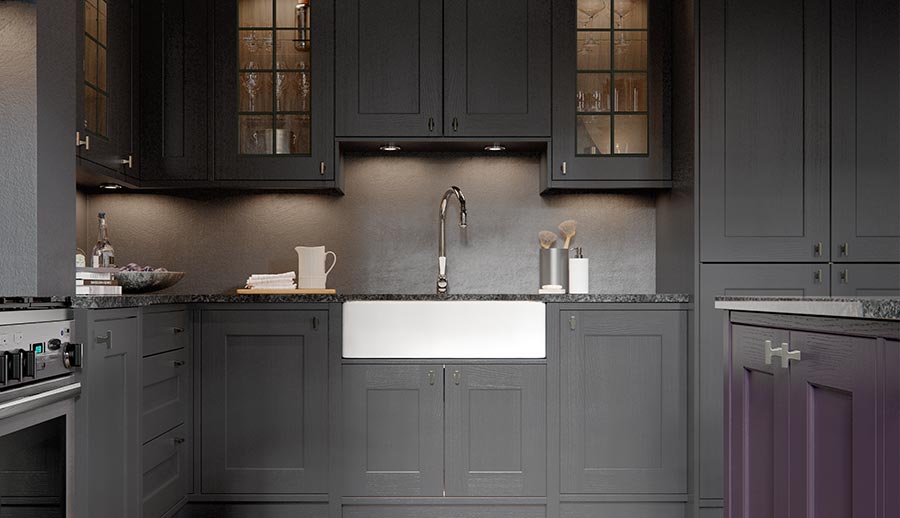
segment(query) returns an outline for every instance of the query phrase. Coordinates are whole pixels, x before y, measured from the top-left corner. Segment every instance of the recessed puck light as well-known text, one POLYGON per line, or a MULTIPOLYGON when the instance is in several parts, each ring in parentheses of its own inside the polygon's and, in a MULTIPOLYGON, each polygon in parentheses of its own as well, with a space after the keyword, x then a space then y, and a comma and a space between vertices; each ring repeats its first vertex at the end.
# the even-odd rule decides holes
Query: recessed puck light
POLYGON ((484 150, 487 151, 496 152, 505 151, 506 147, 498 143, 494 143, 484 147, 484 150))
POLYGON ((378 148, 382 151, 392 152, 399 151, 400 151, 401 149, 402 148, 394 143, 387 143, 383 145, 378 148))
POLYGON ((101 189, 108 190, 119 190, 123 188, 121 185, 113 183, 103 183, 99 185, 100 190, 101 189))

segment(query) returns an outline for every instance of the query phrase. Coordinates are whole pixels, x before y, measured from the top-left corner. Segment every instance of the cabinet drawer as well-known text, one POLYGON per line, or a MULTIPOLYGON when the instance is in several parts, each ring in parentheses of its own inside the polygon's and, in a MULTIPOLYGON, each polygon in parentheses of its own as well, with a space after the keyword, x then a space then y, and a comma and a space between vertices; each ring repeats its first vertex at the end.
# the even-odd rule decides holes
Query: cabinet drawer
POLYGON ((424 517, 433 518, 546 518, 546 507, 542 505, 495 505, 489 506, 479 505, 355 505, 342 507, 342 518, 420 518, 424 517))
POLYGON ((147 356, 177 349, 185 348, 189 345, 190 333, 190 313, 185 310, 155 313, 143 313, 143 355, 147 356))
MULTIPOLYGON (((179 517, 183 515, 187 518, 328 518, 328 503, 321 503, 251 502, 230 502, 226 503, 190 503, 186 513, 180 512, 179 517)), ((151 518, 145 512, 145 518, 151 518)))
POLYGON ((579 502, 577 503, 563 503, 560 507, 560 518, 628 517, 635 518, 684 518, 686 506, 682 503, 656 502, 617 502, 597 503, 579 502))
POLYGON ((143 446, 142 454, 143 462, 143 518, 158 518, 175 505, 190 491, 190 482, 189 443, 186 437, 186 427, 182 425, 157 438, 143 446))
POLYGON ((166 431, 185 422, 190 406, 190 367, 187 348, 143 358, 143 380, 142 407, 143 411, 142 434, 142 442, 146 442, 166 431))

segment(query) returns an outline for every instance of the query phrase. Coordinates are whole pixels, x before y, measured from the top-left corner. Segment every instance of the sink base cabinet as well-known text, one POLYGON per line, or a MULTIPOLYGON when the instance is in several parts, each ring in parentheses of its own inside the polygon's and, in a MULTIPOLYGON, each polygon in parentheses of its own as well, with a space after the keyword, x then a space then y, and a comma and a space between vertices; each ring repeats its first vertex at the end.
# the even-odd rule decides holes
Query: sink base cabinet
MULTIPOLYGON (((885 410, 896 407, 896 395, 883 392, 882 383, 896 376, 898 364, 879 366, 879 362, 897 355, 885 341, 872 337, 858 337, 733 324, 727 324, 729 373, 726 388, 728 427, 726 437, 726 515, 732 518, 748 518, 760 516, 877 516, 885 493, 880 490, 891 470, 884 461, 886 449, 895 448, 897 437, 886 434, 885 420, 897 420, 885 410)), ((804 319, 799 329, 815 328, 815 319, 804 319)), ((792 328, 790 317, 779 320, 782 326, 792 328)), ((854 329, 865 329, 859 322, 853 322, 854 329)))
POLYGON ((371 365, 355 364, 343 366, 343 452, 344 458, 343 495, 365 497, 499 497, 542 496, 546 494, 546 365, 519 365, 430 364, 420 365, 371 365))
POLYGON ((201 398, 201 487, 203 493, 283 494, 328 493, 328 310, 236 310, 209 310, 201 312, 201 398))

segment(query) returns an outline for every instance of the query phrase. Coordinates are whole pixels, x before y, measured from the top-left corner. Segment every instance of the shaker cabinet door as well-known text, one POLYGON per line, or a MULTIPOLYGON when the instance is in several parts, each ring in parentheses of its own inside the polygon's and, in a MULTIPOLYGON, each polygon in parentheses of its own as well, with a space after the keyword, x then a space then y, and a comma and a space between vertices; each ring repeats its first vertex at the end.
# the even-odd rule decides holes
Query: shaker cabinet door
POLYGON ((446 497, 510 496, 546 496, 547 451, 546 444, 546 365, 446 365, 445 394, 446 463, 445 474, 446 497))
POLYGON ((699 151, 700 259, 704 262, 828 262, 829 243, 829 11, 814 0, 700 0, 699 5, 699 86, 704 93, 699 100, 699 151))
POLYGON ((443 123, 445 136, 524 137, 546 137, 550 135, 550 95, 551 11, 550 0, 444 0, 444 109, 446 113, 443 123))
POLYGON ((788 518, 788 507, 790 483, 788 469, 789 449, 788 445, 789 435, 788 369, 781 368, 781 357, 774 356, 767 360, 766 349, 787 347, 790 334, 786 331, 735 325, 730 327, 731 333, 726 365, 730 367, 725 388, 728 399, 728 426, 726 436, 728 456, 725 486, 728 490, 726 515, 732 518, 788 518))
POLYGON ((886 264, 864 264, 834 263, 831 267, 832 274, 831 291, 831 296, 867 296, 900 297, 900 263, 886 264))
POLYGON ((360 0, 336 0, 336 66, 336 134, 340 137, 413 137, 440 136, 442 120, 442 19, 443 5, 441 0, 382 0, 377 2, 360 0))
POLYGON ((790 517, 827 516, 860 518, 878 516, 883 456, 879 440, 882 434, 878 390, 880 374, 878 366, 879 344, 876 339, 798 332, 791 332, 789 341, 781 346, 800 353, 798 360, 790 362, 790 446, 788 450, 790 470, 790 517))
POLYGON ((201 313, 201 465, 202 492, 208 493, 296 494, 328 492, 328 392, 327 387, 328 356, 327 311, 267 310, 206 310, 201 313))
POLYGON ((677 311, 563 311, 560 321, 560 425, 561 493, 662 493, 681 494, 687 492, 687 323, 685 313, 677 311))
POLYGON ((832 2, 831 82, 832 180, 832 260, 845 262, 900 262, 900 145, 900 95, 900 7, 896 0, 853 0, 832 2))
POLYGON ((343 496, 442 496, 444 479, 443 444, 443 406, 444 390, 442 365, 347 365, 343 367, 343 496))

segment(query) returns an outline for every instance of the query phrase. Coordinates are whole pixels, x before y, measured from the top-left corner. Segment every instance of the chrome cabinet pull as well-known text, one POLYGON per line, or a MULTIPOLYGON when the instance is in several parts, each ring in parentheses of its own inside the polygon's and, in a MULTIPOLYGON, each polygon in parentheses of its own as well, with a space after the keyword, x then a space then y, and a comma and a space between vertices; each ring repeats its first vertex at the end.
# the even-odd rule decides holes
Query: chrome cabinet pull
POLYGON ((839 249, 841 257, 842 256, 848 256, 849 254, 849 243, 844 243, 840 244, 839 249))
POLYGON ((841 283, 846 284, 850 283, 849 282, 849 270, 845 269, 840 272, 840 279, 841 283))
POLYGON ((172 362, 174 367, 180 367, 184 366, 186 362, 182 360, 175 360, 172 362))
POLYGON ((429 385, 435 385, 436 378, 435 371, 433 370, 429 370, 427 376, 429 385))
POLYGON ((184 443, 185 441, 185 439, 181 437, 175 437, 174 439, 173 437, 173 442, 176 446, 184 443))
POLYGON ((565 161, 563 161, 561 165, 561 173, 562 175, 566 175, 567 173, 567 162, 565 161))
POLYGON ((184 328, 180 327, 173 327, 173 334, 179 334, 184 332, 185 330, 184 328))
POLYGON ((821 257, 822 253, 822 242, 817 242, 814 246, 814 255, 817 257, 821 257))
POLYGON ((432 117, 428 117, 428 131, 433 133, 435 125, 434 118, 432 117))
POLYGON ((457 117, 453 117, 452 122, 452 130, 455 132, 457 132, 459 128, 459 122, 457 117))
POLYGON ((569 319, 569 323, 570 329, 572 331, 576 330, 577 324, 576 317, 572 314, 569 319))
POLYGON ((123 166, 127 166, 128 169, 133 169, 133 155, 128 155, 128 157, 124 159, 120 160, 123 166))
POLYGON ((317 317, 313 317, 312 320, 312 326, 313 330, 318 330, 319 326, 319 318, 317 317))
POLYGON ((324 176, 326 171, 326 165, 324 161, 321 161, 320 164, 320 175, 324 176))
POLYGON ((781 359, 781 367, 786 369, 789 368, 790 361, 801 361, 801 350, 790 351, 788 343, 782 342, 780 347, 772 347, 772 340, 765 340, 764 344, 765 364, 770 366, 772 363, 772 358, 776 356, 781 359))
POLYGON ((814 276, 814 282, 818 284, 822 283, 822 273, 823 273, 821 269, 819 269, 815 271, 814 276))
POLYGON ((781 357, 782 347, 773 348, 771 340, 764 340, 764 345, 765 365, 771 365, 773 356, 781 357))
POLYGON ((112 343, 112 334, 111 330, 107 330, 105 336, 97 336, 95 340, 98 345, 106 344, 107 349, 111 349, 112 343))
POLYGON ((88 151, 90 150, 90 136, 86 134, 83 140, 81 137, 81 132, 76 132, 76 147, 84 147, 85 150, 88 151))
POLYGON ((452 378, 455 385, 460 385, 461 376, 459 370, 455 370, 452 374, 452 378))

